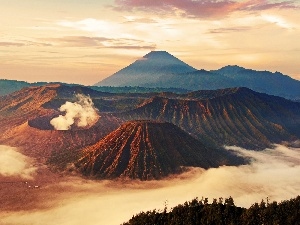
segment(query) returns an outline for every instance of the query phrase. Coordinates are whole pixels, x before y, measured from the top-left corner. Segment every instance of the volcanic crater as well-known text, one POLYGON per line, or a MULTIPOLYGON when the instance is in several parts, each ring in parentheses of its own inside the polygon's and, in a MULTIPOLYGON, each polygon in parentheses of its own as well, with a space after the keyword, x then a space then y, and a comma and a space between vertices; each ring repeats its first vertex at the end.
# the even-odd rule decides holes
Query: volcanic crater
MULTIPOLYGON (((53 130, 62 131, 60 130, 55 129, 55 127, 51 124, 51 120, 58 117, 61 114, 57 113, 53 113, 55 114, 45 116, 37 117, 28 121, 28 125, 31 127, 41 130, 53 130)), ((97 118, 94 123, 90 124, 89 124, 86 126, 78 126, 77 124, 78 122, 76 118, 74 120, 74 124, 69 127, 71 128, 67 130, 69 130, 75 131, 76 130, 87 130, 93 127, 98 126, 101 124, 101 118, 98 114, 97 117, 97 118)))

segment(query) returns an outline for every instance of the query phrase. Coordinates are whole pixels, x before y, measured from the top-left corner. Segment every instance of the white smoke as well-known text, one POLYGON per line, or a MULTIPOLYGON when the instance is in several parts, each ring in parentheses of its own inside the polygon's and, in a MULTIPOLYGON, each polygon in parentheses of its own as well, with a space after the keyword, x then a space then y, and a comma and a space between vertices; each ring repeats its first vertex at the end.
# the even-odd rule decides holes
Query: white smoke
POLYGON ((86 96, 82 94, 78 94, 76 95, 77 101, 73 103, 68 101, 58 109, 60 110, 58 111, 65 112, 65 115, 59 115, 58 117, 54 118, 50 121, 50 124, 57 130, 69 130, 74 123, 77 127, 85 127, 93 125, 97 120, 99 116, 92 100, 89 96, 86 96))
POLYGON ((33 174, 36 170, 36 168, 30 165, 30 163, 31 159, 29 157, 25 156, 17 151, 17 149, 9 146, 0 145, 0 176, 7 177, 20 177, 26 179, 31 179, 33 174))

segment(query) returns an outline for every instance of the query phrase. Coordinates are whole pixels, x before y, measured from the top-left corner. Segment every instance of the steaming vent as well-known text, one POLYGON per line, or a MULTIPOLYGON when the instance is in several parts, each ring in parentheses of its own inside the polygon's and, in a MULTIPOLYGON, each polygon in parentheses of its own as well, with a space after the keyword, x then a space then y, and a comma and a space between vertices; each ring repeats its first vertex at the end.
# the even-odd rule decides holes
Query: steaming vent
POLYGON ((65 104, 61 105, 58 112, 55 116, 49 117, 42 117, 29 121, 29 125, 36 128, 44 130, 78 130, 87 129, 91 127, 96 124, 100 117, 97 110, 94 106, 94 104, 91 98, 82 94, 76 94, 76 102, 72 102, 66 101, 65 104))
MULTIPOLYGON (((28 121, 28 125, 31 127, 41 130, 58 130, 50 123, 52 119, 56 118, 59 115, 51 115, 53 116, 48 116, 38 117, 34 119, 28 121)), ((80 127, 75 124, 71 125, 69 129, 64 129, 67 130, 74 130, 72 131, 79 130, 85 130, 90 128, 94 126, 98 123, 100 116, 98 116, 96 121, 92 124, 90 124, 86 126, 80 127)))

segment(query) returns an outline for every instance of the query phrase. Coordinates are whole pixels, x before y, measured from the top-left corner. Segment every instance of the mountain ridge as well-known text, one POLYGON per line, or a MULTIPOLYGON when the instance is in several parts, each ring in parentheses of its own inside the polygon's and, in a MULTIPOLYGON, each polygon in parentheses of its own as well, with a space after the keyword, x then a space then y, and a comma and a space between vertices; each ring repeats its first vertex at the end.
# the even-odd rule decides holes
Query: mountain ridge
POLYGON ((71 159, 76 159, 78 150, 95 143, 116 129, 126 121, 139 120, 152 120, 172 123, 210 148, 219 148, 225 145, 235 145, 250 149, 261 150, 275 143, 290 142, 300 138, 300 103, 295 102, 279 97, 256 92, 247 88, 241 87, 216 90, 204 90, 182 94, 166 92, 156 93, 147 93, 115 94, 95 91, 87 87, 75 86, 67 86, 60 84, 54 84, 38 87, 29 87, 0 98, 0 144, 22 147, 22 151, 25 155, 47 159, 53 165, 64 168, 71 159), (66 130, 55 130, 50 122, 53 118, 64 114, 58 110, 64 103, 77 101, 74 94, 82 94, 89 95, 100 114, 97 122, 89 127, 66 130))
POLYGON ((247 87, 257 92, 265 93, 286 98, 291 100, 300 101, 300 81, 292 78, 279 72, 259 71, 248 69, 235 65, 231 65, 225 66, 217 70, 212 70, 208 71, 203 69, 198 70, 188 65, 175 57, 178 66, 166 62, 170 59, 174 60, 174 56, 164 51, 155 52, 154 51, 149 53, 140 59, 122 69, 114 74, 95 84, 97 86, 138 86, 148 88, 181 88, 188 89, 192 91, 201 90, 212 90, 236 87, 247 87), (152 63, 148 63, 147 57, 149 57, 152 63), (189 71, 182 71, 182 67, 188 70, 189 71))
POLYGON ((247 88, 235 88, 233 89, 219 90, 218 94, 214 91, 205 91, 195 92, 191 95, 160 96, 156 96, 139 105, 136 109, 116 115, 125 120, 144 119, 159 120, 173 123, 200 140, 219 145, 235 145, 250 149, 263 149, 270 146, 274 143, 279 143, 284 140, 291 141, 300 138, 300 132, 298 128, 300 124, 300 103, 293 102, 280 97, 255 92, 247 88), (206 97, 201 97, 202 92, 206 97))

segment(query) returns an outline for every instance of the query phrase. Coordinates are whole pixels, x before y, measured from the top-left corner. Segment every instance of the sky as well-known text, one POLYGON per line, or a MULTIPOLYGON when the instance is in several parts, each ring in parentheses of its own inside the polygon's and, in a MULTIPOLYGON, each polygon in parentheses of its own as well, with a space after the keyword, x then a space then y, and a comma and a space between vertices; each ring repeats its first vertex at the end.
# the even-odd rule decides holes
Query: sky
POLYGON ((63 1, 55 0, 48 1, 44 0, 0 0, 0 79, 10 79, 23 80, 31 82, 44 81, 54 81, 92 85, 116 72, 151 51, 156 50, 165 50, 197 69, 218 69, 227 65, 236 65, 258 70, 279 71, 300 81, 300 0, 285 1, 281 0, 144 0, 67 0, 63 1))

